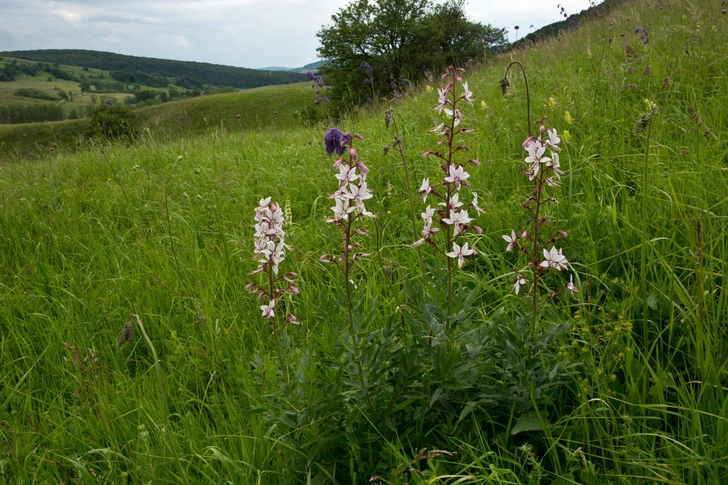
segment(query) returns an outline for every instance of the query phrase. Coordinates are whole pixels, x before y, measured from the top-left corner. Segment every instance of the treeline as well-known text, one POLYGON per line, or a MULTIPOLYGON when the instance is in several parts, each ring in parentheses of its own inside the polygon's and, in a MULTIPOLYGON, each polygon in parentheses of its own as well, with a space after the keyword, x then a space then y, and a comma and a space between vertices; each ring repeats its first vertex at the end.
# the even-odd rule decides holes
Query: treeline
POLYGON ((1 52, 0 56, 9 56, 36 61, 58 63, 123 73, 140 73, 161 78, 184 79, 195 82, 197 86, 190 84, 181 87, 188 89, 196 87, 201 89, 201 85, 220 86, 229 86, 242 89, 275 84, 285 84, 305 80, 305 74, 286 71, 266 71, 205 63, 147 58, 87 50, 42 50, 1 52))
POLYGON ((6 124, 29 123, 47 121, 59 121, 65 119, 63 108, 55 104, 38 104, 29 106, 15 105, 0 106, 0 123, 6 124))
POLYGON ((30 76, 35 76, 39 72, 45 72, 59 79, 74 81, 78 80, 75 76, 65 71, 61 70, 58 64, 52 65, 45 63, 39 62, 35 64, 18 63, 16 58, 10 62, 6 62, 0 72, 0 82, 11 82, 15 80, 17 76, 22 74, 30 76))
POLYGON ((34 88, 20 88, 15 91, 14 94, 15 96, 54 101, 58 98, 42 90, 34 88))
POLYGON ((126 84, 138 84, 158 88, 166 88, 170 83, 166 77, 152 75, 139 71, 134 72, 124 71, 111 71, 110 76, 117 81, 126 84))

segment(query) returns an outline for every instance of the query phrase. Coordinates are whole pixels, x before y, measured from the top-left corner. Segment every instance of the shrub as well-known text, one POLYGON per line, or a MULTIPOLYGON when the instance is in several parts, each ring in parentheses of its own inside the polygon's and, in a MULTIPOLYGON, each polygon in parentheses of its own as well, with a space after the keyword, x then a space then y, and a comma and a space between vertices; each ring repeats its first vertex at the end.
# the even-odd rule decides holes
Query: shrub
POLYGON ((131 140, 141 131, 140 122, 137 116, 129 106, 118 104, 111 105, 107 104, 102 104, 94 109, 87 132, 88 138, 102 138, 108 140, 131 140))

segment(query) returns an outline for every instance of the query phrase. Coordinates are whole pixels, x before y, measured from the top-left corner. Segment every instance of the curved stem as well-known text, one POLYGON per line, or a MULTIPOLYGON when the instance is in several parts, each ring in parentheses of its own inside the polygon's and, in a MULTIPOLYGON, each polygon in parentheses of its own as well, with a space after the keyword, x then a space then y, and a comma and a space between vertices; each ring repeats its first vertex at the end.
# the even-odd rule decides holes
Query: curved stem
POLYGON ((530 94, 528 82, 526 72, 524 66, 518 61, 512 61, 506 69, 506 72, 503 79, 507 79, 508 73, 512 66, 517 65, 521 69, 525 83, 527 103, 527 122, 528 136, 531 137, 532 136, 531 131, 530 105, 530 94))

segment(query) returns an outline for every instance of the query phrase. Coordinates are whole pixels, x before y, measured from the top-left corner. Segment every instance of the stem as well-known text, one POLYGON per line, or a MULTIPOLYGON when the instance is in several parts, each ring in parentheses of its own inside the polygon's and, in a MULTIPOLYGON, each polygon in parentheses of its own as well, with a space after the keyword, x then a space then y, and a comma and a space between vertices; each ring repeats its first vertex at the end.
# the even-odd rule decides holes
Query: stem
MULTIPOLYGON (((287 368, 285 367, 279 340, 279 333, 276 318, 274 315, 271 321, 277 352, 280 368, 286 382, 289 382, 287 368)), ((268 295, 270 299, 274 299, 275 291, 274 279, 272 267, 269 263, 268 265, 267 274, 268 274, 269 286, 269 293, 268 295)))
POLYGON ((521 69, 523 76, 525 84, 526 91, 527 111, 527 122, 528 136, 531 137, 531 129, 530 106, 530 94, 528 82, 524 66, 518 61, 512 61, 506 69, 504 79, 507 79, 508 73, 510 69, 513 65, 517 65, 521 69))
POLYGON ((351 230, 353 223, 353 218, 351 214, 347 221, 347 225, 344 229, 345 239, 344 237, 345 243, 343 252, 344 254, 344 267, 343 265, 346 293, 348 314, 350 330, 353 331, 354 329, 353 312, 352 303, 351 286, 349 274, 353 263, 349 261, 349 252, 351 236, 351 230))
POLYGON ((642 221, 642 237, 641 252, 640 283, 643 302, 643 323, 642 336, 645 353, 647 354, 648 350, 648 308, 646 285, 646 262, 647 230, 647 205, 649 182, 649 153, 651 129, 651 121, 647 127, 645 152, 643 168, 642 221))
MULTIPOLYGON (((396 118, 392 114, 392 121, 397 138, 401 140, 397 147, 397 151, 399 152, 403 165, 407 190, 409 199, 414 241, 418 241, 417 233, 416 214, 411 187, 408 165, 407 164, 402 145, 403 141, 399 134, 396 118)), ((425 266, 420 247, 416 246, 423 282, 423 290, 427 282, 425 266)))

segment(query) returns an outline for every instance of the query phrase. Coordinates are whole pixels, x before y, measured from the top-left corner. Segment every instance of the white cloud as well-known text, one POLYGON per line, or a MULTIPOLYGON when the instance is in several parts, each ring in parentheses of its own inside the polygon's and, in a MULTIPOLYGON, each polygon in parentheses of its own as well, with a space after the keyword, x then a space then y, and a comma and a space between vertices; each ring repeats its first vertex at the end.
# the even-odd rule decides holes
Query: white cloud
MULTIPOLYGON (((132 55, 209 62, 247 67, 274 65, 297 67, 316 60, 317 34, 323 24, 330 24, 330 16, 351 2, 346 0, 315 1, 311 0, 159 0, 148 2, 141 0, 3 0, 3 13, 0 23, 0 45, 7 50, 51 48, 80 48, 106 50, 132 55)), ((553 4, 543 0, 471 0, 464 8, 471 20, 509 28, 513 41, 515 25, 520 25, 519 38, 531 31, 530 24, 536 29, 561 19, 556 4, 560 2, 571 15, 588 7, 588 0, 554 0, 553 4)))

